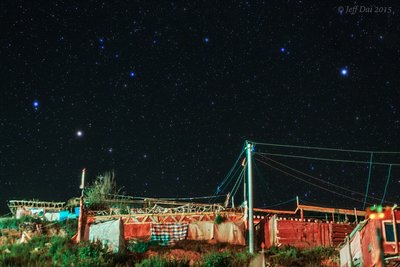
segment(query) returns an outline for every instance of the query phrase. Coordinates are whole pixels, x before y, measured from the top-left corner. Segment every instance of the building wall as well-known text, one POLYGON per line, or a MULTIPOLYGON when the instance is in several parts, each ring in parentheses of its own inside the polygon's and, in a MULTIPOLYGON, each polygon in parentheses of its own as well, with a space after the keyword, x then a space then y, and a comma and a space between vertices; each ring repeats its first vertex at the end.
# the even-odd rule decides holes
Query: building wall
POLYGON ((310 248, 318 246, 325 246, 323 247, 335 246, 344 240, 344 237, 354 229, 354 225, 346 224, 341 224, 321 222, 312 222, 296 220, 280 220, 275 217, 271 217, 265 220, 265 225, 264 229, 265 233, 265 241, 266 247, 277 246, 294 246, 300 248, 310 248))
POLYGON ((380 254, 379 253, 379 244, 377 238, 377 231, 381 231, 381 222, 378 220, 370 220, 363 229, 360 230, 361 248, 362 252, 363 266, 373 266, 378 263, 380 254))

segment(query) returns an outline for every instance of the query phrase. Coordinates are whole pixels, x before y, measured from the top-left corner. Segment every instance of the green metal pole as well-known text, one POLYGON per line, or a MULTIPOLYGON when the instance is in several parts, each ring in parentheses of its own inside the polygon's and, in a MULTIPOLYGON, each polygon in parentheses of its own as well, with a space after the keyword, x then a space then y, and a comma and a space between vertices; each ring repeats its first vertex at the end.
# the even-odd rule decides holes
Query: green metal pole
POLYGON ((247 145, 247 157, 248 187, 248 216, 249 238, 249 253, 252 254, 254 253, 254 232, 253 211, 253 186, 252 182, 253 178, 252 173, 252 144, 248 141, 246 141, 247 145))

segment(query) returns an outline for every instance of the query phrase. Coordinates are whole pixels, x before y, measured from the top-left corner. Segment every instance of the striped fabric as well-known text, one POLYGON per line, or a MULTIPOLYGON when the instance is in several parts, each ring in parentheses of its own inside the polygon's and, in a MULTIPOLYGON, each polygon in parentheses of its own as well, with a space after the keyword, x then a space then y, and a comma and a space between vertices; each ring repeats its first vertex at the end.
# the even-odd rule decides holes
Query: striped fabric
POLYGON ((186 239, 187 234, 188 230, 188 223, 152 223, 151 228, 151 240, 160 242, 163 245, 169 245, 174 243, 177 241, 186 239))

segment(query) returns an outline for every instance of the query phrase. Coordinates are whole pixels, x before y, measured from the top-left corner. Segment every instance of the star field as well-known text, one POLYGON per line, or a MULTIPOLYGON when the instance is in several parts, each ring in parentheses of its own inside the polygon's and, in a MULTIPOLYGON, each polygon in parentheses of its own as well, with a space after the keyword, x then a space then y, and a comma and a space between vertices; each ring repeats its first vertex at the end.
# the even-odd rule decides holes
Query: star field
MULTIPOLYGON (((393 7, 391 14, 346 14, 336 2, 316 3, 297 1, 235 1, 230 3, 168 2, 153 4, 147 1, 79 2, 53 1, 45 5, 36 2, 8 1, 0 4, 0 19, 3 31, 0 40, 0 79, 2 83, 0 94, 0 212, 7 212, 5 201, 13 198, 63 200, 79 195, 80 169, 87 168, 89 182, 104 171, 115 170, 118 185, 129 195, 160 197, 189 197, 213 194, 233 163, 246 139, 274 143, 356 149, 399 151, 400 105, 400 37, 399 4, 383 2, 378 5, 393 7)), ((256 205, 266 205, 298 195, 306 199, 326 204, 333 204, 332 197, 320 193, 314 188, 287 179, 282 188, 282 175, 260 166, 260 172, 267 178, 256 187, 256 205)), ((365 187, 365 166, 359 167, 360 176, 343 176, 354 171, 351 167, 338 165, 331 167, 314 162, 292 162, 304 171, 320 174, 334 183, 343 184, 343 179, 351 179, 349 185, 362 192, 365 187)), ((379 169, 374 181, 378 184, 385 182, 385 169, 379 169)), ((400 183, 398 170, 393 169, 392 189, 400 183)), ((370 191, 379 195, 381 191, 372 186, 370 191)), ((395 191, 387 192, 392 199, 395 191)))

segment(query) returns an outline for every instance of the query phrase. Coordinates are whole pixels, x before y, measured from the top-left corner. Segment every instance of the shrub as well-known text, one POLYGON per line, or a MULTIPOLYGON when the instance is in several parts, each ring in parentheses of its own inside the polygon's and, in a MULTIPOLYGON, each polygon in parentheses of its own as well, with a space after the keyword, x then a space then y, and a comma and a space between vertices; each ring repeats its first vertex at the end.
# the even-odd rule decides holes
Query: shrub
POLYGON ((287 246, 280 249, 274 249, 275 255, 271 256, 270 258, 272 262, 276 265, 283 266, 300 266, 298 265, 299 257, 299 250, 296 248, 291 246, 287 246))
POLYGON ((301 253, 305 263, 313 264, 320 263, 322 260, 332 258, 336 253, 335 249, 330 247, 326 248, 327 247, 315 247, 315 248, 303 250, 301 253))
POLYGON ((238 266, 236 267, 243 266, 248 266, 250 262, 253 257, 253 255, 247 252, 238 252, 240 253, 235 253, 232 258, 231 266, 238 266))
POLYGON ((6 218, 1 220, 0 221, 0 230, 3 229, 14 229, 18 230, 19 224, 17 219, 13 218, 6 218))
POLYGON ((190 265, 190 261, 186 259, 184 260, 169 259, 158 256, 154 257, 151 257, 147 259, 145 259, 141 262, 135 264, 135 267, 189 267, 190 265))
POLYGON ((117 194, 117 187, 114 172, 107 172, 103 175, 98 175, 94 183, 89 186, 85 189, 85 201, 91 209, 100 209, 109 208, 109 203, 107 203, 107 194, 117 194))
POLYGON ((127 245, 127 250, 130 251, 139 253, 143 253, 147 251, 148 249, 148 243, 144 242, 132 242, 127 245))
POLYGON ((230 260, 231 254, 230 256, 229 252, 225 251, 226 252, 211 252, 204 255, 203 260, 202 266, 206 267, 223 266, 230 266, 231 258, 230 260))
POLYGON ((21 224, 33 222, 36 223, 42 223, 40 219, 29 216, 23 216, 22 218, 18 219, 14 218, 16 217, 5 218, 0 220, 0 230, 3 229, 13 229, 18 230, 21 224))
POLYGON ((334 248, 318 247, 309 249, 301 250, 294 247, 288 246, 280 249, 276 248, 272 248, 267 251, 266 255, 273 255, 269 257, 273 264, 281 266, 320 266, 322 260, 333 258, 337 253, 334 248))
POLYGON ((225 217, 220 215, 221 214, 217 214, 215 218, 215 222, 216 224, 220 224, 224 222, 226 219, 225 217))
POLYGON ((28 243, 22 244, 13 244, 0 247, 0 266, 115 266, 114 261, 121 260, 114 255, 107 253, 107 248, 104 248, 101 243, 95 243, 93 244, 86 242, 78 244, 74 244, 69 238, 57 236, 50 237, 44 236, 34 236, 28 243))
POLYGON ((57 222, 56 223, 59 228, 64 230, 66 234, 67 237, 70 238, 74 235, 76 234, 77 230, 78 223, 78 219, 68 219, 68 220, 57 222))

